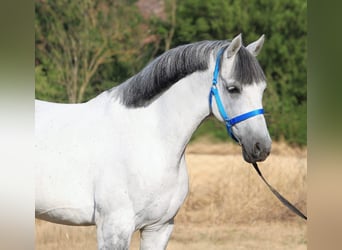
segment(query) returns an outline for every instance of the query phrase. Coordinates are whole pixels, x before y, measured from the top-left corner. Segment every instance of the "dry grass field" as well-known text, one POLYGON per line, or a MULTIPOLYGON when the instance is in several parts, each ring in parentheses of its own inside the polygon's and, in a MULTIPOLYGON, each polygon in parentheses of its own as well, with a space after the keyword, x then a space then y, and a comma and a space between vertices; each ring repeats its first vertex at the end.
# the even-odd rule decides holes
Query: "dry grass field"
MULTIPOLYGON (((195 249, 201 250, 215 249, 222 250, 232 249, 280 250, 293 249, 298 250, 307 249, 307 233, 306 222, 294 215, 275 198, 260 179, 250 164, 243 161, 239 146, 225 143, 219 144, 214 144, 203 142, 197 142, 189 146, 186 153, 190 180, 190 194, 175 219, 175 228, 167 249, 172 250, 195 249)), ((283 143, 274 143, 270 157, 259 166, 265 177, 278 191, 297 206, 306 214, 307 176, 307 150, 291 147, 283 143)), ((96 236, 95 227, 74 227, 58 225, 42 221, 36 220, 36 250, 96 249, 96 236)), ((131 249, 139 249, 139 236, 137 232, 133 237, 131 249)))

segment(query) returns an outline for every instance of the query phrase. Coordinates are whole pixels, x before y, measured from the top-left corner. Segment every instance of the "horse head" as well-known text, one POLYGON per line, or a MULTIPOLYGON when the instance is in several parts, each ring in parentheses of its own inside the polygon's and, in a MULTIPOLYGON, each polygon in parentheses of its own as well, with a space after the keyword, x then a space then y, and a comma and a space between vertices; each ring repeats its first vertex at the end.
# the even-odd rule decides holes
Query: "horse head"
POLYGON ((242 44, 241 34, 233 39, 229 45, 219 51, 216 56, 213 85, 210 100, 214 95, 216 102, 209 101, 216 104, 211 104, 212 112, 217 119, 225 122, 229 133, 242 147, 243 156, 245 160, 250 163, 260 161, 264 161, 270 153, 272 143, 263 113, 262 99, 264 91, 266 87, 266 80, 263 72, 256 58, 262 47, 264 42, 264 35, 254 42, 245 47, 242 44), (218 92, 218 98, 214 92, 218 92))

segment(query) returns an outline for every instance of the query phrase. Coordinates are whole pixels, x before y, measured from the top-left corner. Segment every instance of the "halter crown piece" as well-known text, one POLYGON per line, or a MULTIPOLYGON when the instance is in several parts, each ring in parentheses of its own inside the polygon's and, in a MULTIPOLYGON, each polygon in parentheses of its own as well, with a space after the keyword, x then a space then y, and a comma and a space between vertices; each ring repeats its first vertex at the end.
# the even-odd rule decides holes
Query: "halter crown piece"
POLYGON ((212 96, 214 96, 220 114, 225 123, 227 131, 230 137, 239 143, 239 140, 235 137, 233 133, 232 128, 234 125, 257 115, 264 114, 264 109, 258 109, 242 114, 230 119, 226 112, 221 100, 218 90, 216 85, 217 85, 218 78, 220 67, 221 57, 223 53, 225 48, 221 48, 218 53, 216 59, 215 69, 213 75, 212 87, 211 88, 209 97, 209 101, 211 109, 212 109, 212 96))
MULTIPOLYGON (((215 98, 218 109, 221 116, 225 122, 226 128, 228 133, 235 141, 239 143, 239 141, 234 135, 232 131, 232 126, 238 123, 257 115, 264 114, 264 109, 258 109, 242 114, 230 119, 227 114, 222 103, 217 87, 217 83, 220 66, 221 57, 225 48, 221 48, 218 53, 216 60, 215 69, 213 75, 213 79, 209 97, 209 103, 212 110, 212 96, 216 97, 215 98)), ((285 198, 276 190, 269 184, 263 176, 256 162, 253 163, 254 168, 258 174, 274 195, 287 207, 292 211, 302 218, 307 220, 307 217, 298 209, 285 198)))

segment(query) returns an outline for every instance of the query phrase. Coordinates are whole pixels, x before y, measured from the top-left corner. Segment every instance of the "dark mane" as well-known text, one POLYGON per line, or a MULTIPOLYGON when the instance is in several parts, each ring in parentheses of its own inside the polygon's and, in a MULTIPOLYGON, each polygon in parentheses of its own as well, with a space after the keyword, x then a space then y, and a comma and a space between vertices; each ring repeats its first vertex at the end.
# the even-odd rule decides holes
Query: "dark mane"
MULTIPOLYGON (((213 51, 215 55, 219 49, 223 47, 228 47, 229 41, 224 40, 222 41, 203 41, 177 47, 165 52, 150 63, 140 72, 127 80, 123 84, 119 86, 118 93, 121 102, 128 107, 140 107, 146 105, 159 94, 166 90, 179 80, 196 71, 204 71, 208 69, 209 57, 213 51)), ((242 84, 247 84, 255 80, 259 81, 265 78, 261 68, 255 58, 242 46, 237 55, 233 71, 234 73, 233 77, 242 84)))

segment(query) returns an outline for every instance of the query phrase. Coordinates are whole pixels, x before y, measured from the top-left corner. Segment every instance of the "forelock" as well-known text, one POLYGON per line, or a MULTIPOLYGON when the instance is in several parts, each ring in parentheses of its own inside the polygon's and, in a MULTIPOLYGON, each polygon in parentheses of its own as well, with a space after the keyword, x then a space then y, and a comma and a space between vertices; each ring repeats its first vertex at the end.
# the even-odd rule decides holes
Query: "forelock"
POLYGON ((233 77, 235 80, 242 84, 252 84, 253 82, 257 83, 262 81, 266 81, 266 78, 262 69, 260 65, 255 56, 252 55, 246 48, 242 46, 236 56, 232 71, 233 77))

